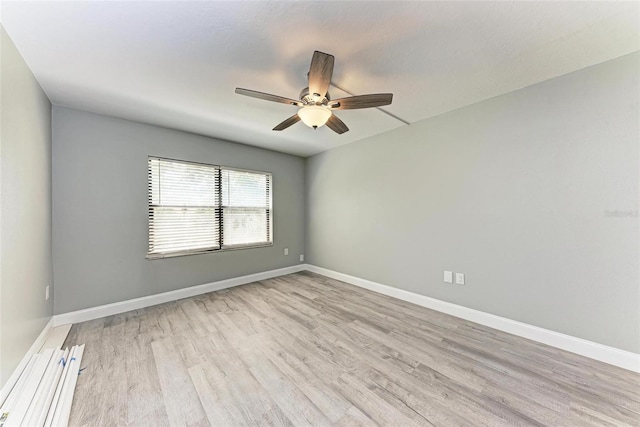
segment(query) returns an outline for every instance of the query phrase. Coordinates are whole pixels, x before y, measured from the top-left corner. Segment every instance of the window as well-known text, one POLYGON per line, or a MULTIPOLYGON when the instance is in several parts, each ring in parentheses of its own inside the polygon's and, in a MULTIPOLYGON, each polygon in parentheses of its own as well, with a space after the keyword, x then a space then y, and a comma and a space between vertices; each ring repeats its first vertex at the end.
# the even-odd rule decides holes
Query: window
POLYGON ((272 177, 270 173, 240 170, 218 166, 153 157, 148 158, 149 219, 149 245, 147 258, 158 258, 211 252, 221 250, 272 245, 272 177))

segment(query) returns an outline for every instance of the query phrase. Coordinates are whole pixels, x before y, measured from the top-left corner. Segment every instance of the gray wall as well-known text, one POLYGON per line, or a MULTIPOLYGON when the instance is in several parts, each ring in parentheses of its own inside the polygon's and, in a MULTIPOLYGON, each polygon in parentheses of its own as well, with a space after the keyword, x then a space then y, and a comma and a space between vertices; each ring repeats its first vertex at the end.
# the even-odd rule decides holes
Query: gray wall
POLYGON ((639 57, 636 53, 311 157, 307 160, 306 257, 311 264, 634 352, 640 352, 639 201, 639 57), (466 286, 443 284, 443 269, 466 273, 466 286))
POLYGON ((66 108, 53 106, 53 178, 54 270, 56 279, 55 310, 56 314, 159 293, 244 275, 298 264, 304 247, 304 159, 298 157, 153 126, 66 108), (273 172, 274 246, 155 260, 145 260, 148 245, 147 208, 147 159, 150 155, 273 172), (282 255, 284 247, 289 247, 289 256, 282 255))
POLYGON ((52 284, 51 238, 51 106, 47 98, 4 29, 0 27, 1 72, 0 167, 0 323, 0 386, 4 384, 22 358, 50 319, 53 308, 53 299, 45 300, 45 287, 52 284))

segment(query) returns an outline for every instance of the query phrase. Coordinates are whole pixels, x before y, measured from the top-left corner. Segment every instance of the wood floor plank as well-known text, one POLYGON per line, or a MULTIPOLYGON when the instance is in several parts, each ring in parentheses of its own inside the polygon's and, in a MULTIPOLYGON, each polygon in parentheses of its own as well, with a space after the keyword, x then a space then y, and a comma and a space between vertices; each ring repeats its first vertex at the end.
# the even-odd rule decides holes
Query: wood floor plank
POLYGON ((152 342, 152 347, 165 407, 168 415, 169 421, 172 426, 185 426, 208 425, 207 418, 196 391, 180 354, 176 347, 176 341, 170 337, 152 342))
POLYGON ((339 393, 346 399, 352 402, 354 406, 371 419, 378 424, 384 426, 397 426, 399 425, 408 427, 421 425, 419 423, 408 417, 401 411, 375 393, 360 379, 349 373, 345 373, 337 379, 334 383, 339 393))
POLYGON ((322 426, 331 424, 330 420, 305 396, 295 384, 288 381, 282 373, 265 354, 262 350, 264 346, 260 339, 246 339, 251 336, 239 328, 233 320, 222 314, 219 318, 224 324, 222 331, 228 341, 247 365, 253 375, 294 425, 322 426))
MULTIPOLYGON (((270 395, 256 379, 246 364, 218 329, 209 340, 200 340, 198 346, 210 355, 206 366, 207 378, 212 387, 219 387, 228 391, 222 404, 229 405, 228 412, 236 421, 239 411, 244 421, 236 425, 291 425, 290 421, 274 401, 270 395), (225 400, 229 398, 233 401, 225 400)), ((216 314, 215 322, 219 327, 222 323, 216 314)))
POLYGON ((334 392, 329 385, 324 382, 323 378, 317 375, 299 359, 286 349, 279 346, 275 345, 273 341, 269 342, 262 342, 263 347, 263 351, 280 372, 284 374, 289 382, 296 385, 305 396, 332 422, 336 422, 347 414, 352 405, 345 399, 334 392))
POLYGON ((127 376, 127 418, 130 423, 134 423, 149 417, 157 419, 159 423, 168 424, 168 420, 157 370, 154 359, 143 358, 139 360, 133 359, 126 364, 127 376))
POLYGON ((371 426, 376 424, 373 421, 354 406, 351 406, 344 416, 339 419, 335 424, 335 426, 340 427, 366 427, 371 426))
POLYGON ((521 425, 578 426, 586 425, 640 426, 640 375, 370 291, 309 272, 301 272, 73 325, 64 345, 87 344, 70 419, 70 426, 126 425, 131 426, 242 426, 249 425, 294 426, 303 425, 370 426, 380 425, 401 426, 472 426, 521 425))
POLYGON ((235 402, 233 398, 233 394, 228 385, 223 373, 218 370, 217 365, 204 363, 189 368, 189 373, 203 408, 207 416, 209 423, 214 426, 235 425, 241 425, 246 422, 239 407, 235 402))

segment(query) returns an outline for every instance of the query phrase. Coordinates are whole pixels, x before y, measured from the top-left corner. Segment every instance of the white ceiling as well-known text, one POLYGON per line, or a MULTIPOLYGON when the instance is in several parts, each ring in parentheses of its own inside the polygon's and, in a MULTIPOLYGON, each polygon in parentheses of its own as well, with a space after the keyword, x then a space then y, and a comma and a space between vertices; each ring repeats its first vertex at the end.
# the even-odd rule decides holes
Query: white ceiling
MULTIPOLYGON (((341 137, 324 127, 315 131, 299 123, 281 133, 270 129, 296 111, 295 107, 236 95, 233 88, 242 87, 296 99, 306 82, 306 74, 314 49, 336 55, 334 83, 354 94, 394 92, 394 102, 384 109, 410 123, 639 50, 639 2, 327 2, 174 2, 3 1, 0 20, 53 103, 305 156, 399 127, 405 124, 377 110, 340 111, 336 113, 351 129, 341 137)), ((333 99, 347 95, 333 87, 330 91, 333 99)))

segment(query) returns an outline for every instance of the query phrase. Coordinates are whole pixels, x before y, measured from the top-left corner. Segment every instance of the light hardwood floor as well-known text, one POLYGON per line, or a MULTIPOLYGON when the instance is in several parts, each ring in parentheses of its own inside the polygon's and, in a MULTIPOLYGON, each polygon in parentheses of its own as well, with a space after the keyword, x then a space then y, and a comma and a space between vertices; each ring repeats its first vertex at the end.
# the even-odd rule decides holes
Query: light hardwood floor
POLYGON ((402 426, 427 425, 563 425, 640 425, 640 375, 311 273, 303 272, 74 325, 64 345, 87 343, 82 365, 86 368, 78 379, 70 422, 72 426, 144 425, 148 426, 323 425, 379 425, 402 426))

